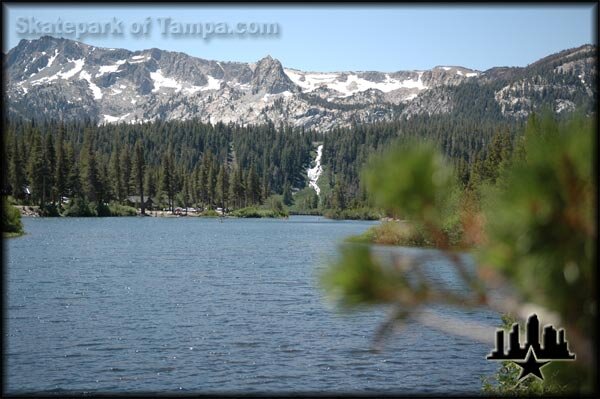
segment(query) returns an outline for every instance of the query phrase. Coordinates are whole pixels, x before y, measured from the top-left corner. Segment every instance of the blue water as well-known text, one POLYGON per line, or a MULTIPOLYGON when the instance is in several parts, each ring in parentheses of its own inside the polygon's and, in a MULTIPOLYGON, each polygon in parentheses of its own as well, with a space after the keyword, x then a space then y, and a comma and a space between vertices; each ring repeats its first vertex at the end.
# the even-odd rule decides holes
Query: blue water
MULTIPOLYGON (((444 392, 481 393, 481 376, 493 373, 498 365, 484 359, 493 347, 411 323, 388 338, 381 352, 370 351, 374 330, 386 317, 386 308, 371 309, 356 313, 340 314, 326 301, 317 279, 343 237, 363 232, 375 222, 333 221, 321 218, 297 216, 288 220, 214 219, 190 218, 90 218, 24 219, 26 236, 5 241, 5 328, 4 369, 6 393, 57 392, 260 393, 427 393, 444 392)), ((449 314, 490 325, 490 343, 500 319, 493 311, 444 309, 449 314)), ((441 275, 447 265, 437 264, 441 275)))

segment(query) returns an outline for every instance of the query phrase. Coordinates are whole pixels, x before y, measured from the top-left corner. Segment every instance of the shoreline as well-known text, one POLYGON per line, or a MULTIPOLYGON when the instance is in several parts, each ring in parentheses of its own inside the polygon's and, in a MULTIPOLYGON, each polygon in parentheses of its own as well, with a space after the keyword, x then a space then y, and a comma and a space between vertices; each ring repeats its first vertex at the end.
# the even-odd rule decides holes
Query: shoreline
MULTIPOLYGON (((170 218, 190 217, 195 218, 248 218, 286 219, 286 216, 237 216, 229 214, 224 216, 217 214, 205 214, 193 212, 178 214, 168 211, 157 210, 155 211, 146 211, 145 216, 149 217, 170 218)), ((320 216, 332 220, 377 220, 382 222, 394 220, 393 219, 384 217, 376 219, 356 217, 344 218, 332 217, 326 214, 328 212, 310 212, 304 213, 291 211, 288 216, 320 216)), ((39 213, 39 206, 33 205, 12 205, 18 209, 22 217, 26 218, 55 217, 61 218, 71 216, 64 216, 60 215, 56 216, 41 216, 39 213)), ((136 215, 87 216, 85 217, 141 217, 140 209, 137 209, 136 215)))
MULTIPOLYGON (((197 214, 179 215, 164 211, 156 211, 158 212, 146 213, 144 217, 163 218, 205 218, 216 219, 220 218, 227 219, 281 219, 285 220, 292 216, 315 216, 330 220, 357 221, 381 221, 379 222, 389 221, 389 219, 383 218, 375 220, 373 219, 341 219, 329 218, 323 215, 307 214, 291 214, 287 217, 283 216, 279 217, 269 217, 265 216, 261 217, 243 217, 231 215, 222 216, 212 215, 201 215, 197 214)), ((33 214, 31 213, 23 214, 20 215, 24 218, 71 218, 68 216, 41 216, 37 213, 33 214)), ((123 215, 111 216, 82 216, 79 218, 125 218, 142 217, 140 213, 136 215, 127 216, 123 215)))

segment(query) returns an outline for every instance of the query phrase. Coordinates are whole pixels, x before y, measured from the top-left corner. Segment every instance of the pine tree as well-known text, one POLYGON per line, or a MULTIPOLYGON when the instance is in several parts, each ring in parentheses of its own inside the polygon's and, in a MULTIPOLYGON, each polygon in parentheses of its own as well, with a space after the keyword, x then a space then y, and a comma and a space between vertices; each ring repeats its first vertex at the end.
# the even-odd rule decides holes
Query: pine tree
POLYGON ((180 195, 182 204, 185 209, 187 215, 187 209, 190 203, 191 196, 190 183, 189 179, 187 175, 183 175, 183 180, 182 189, 180 195))
POLYGON ((210 182, 209 175, 211 167, 212 162, 212 158, 210 150, 207 150, 202 157, 200 169, 199 174, 199 188, 201 201, 204 206, 208 205, 210 201, 210 182))
POLYGON ((261 196, 263 199, 267 199, 271 194, 271 190, 267 168, 265 167, 263 174, 262 182, 261 187, 261 196))
POLYGON ((219 172, 217 177, 216 188, 216 196, 218 203, 224 212, 225 212, 228 199, 229 176, 228 176, 226 163, 220 166, 219 172))
POLYGON ((235 208, 239 208, 243 206, 244 198, 245 197, 241 171, 237 165, 234 165, 231 175, 229 187, 229 197, 230 205, 235 208))
POLYGON ((55 182, 56 158, 55 146, 53 136, 51 132, 47 132, 45 136, 44 153, 44 157, 46 161, 47 173, 45 187, 45 191, 44 196, 49 199, 52 204, 56 204, 56 198, 57 188, 55 182))
POLYGON ((2 173, 2 183, 1 192, 2 196, 6 195, 10 195, 12 192, 10 185, 10 174, 12 159, 12 152, 10 146, 12 143, 11 136, 12 132, 9 128, 5 133, 2 138, 1 159, 1 170, 5 173, 2 173))
POLYGON ((470 170, 469 177, 469 181, 468 185, 469 189, 473 189, 479 186, 480 182, 485 178, 485 174, 484 161, 483 161, 480 153, 478 152, 475 156, 470 170))
POLYGON ((216 200, 216 190, 215 192, 218 171, 217 171, 212 162, 209 167, 208 174, 208 179, 206 188, 207 192, 207 201, 211 206, 215 204, 216 200))
POLYGON ((130 180, 131 182, 131 157, 129 148, 130 147, 126 146, 120 155, 120 161, 121 181, 123 185, 122 189, 122 193, 124 193, 124 197, 128 197, 131 193, 130 180))
POLYGON ((156 197, 157 193, 157 177, 155 172, 153 169, 147 168, 146 171, 145 180, 145 184, 147 195, 150 198, 156 197))
POLYGON ((145 215, 144 187, 144 183, 146 163, 144 153, 144 149, 142 143, 140 139, 138 139, 134 147, 134 153, 132 167, 132 178, 133 184, 139 194, 140 200, 141 214, 145 215))
POLYGON ((319 197, 316 192, 317 191, 313 191, 311 201, 311 208, 313 209, 317 209, 319 205, 319 197))
POLYGON ((284 184, 283 193, 283 203, 288 206, 292 205, 293 201, 292 193, 291 191, 291 187, 288 181, 286 180, 284 184))
POLYGON ((95 202, 99 205, 103 199, 100 196, 102 191, 101 184, 96 156, 94 149, 94 144, 92 134, 88 129, 85 134, 83 148, 80 157, 81 170, 83 179, 82 180, 82 186, 84 194, 91 202, 95 202))
POLYGON ((32 137, 32 144, 29 155, 28 170, 29 180, 31 183, 32 196, 34 200, 38 200, 41 208, 45 205, 45 196, 47 176, 49 171, 46 160, 44 157, 44 152, 41 135, 40 135, 39 131, 35 130, 32 137))
POLYGON ((256 170, 256 169, 253 163, 247 173, 246 184, 246 196, 248 205, 254 205, 260 203, 261 199, 260 198, 260 184, 256 170))
POLYGON ((74 151, 72 143, 68 143, 66 146, 66 164, 70 165, 67 177, 66 191, 73 201, 73 198, 80 198, 83 196, 83 192, 81 183, 82 179, 81 174, 79 167, 79 163, 75 162, 75 158, 74 151))
POLYGON ((508 158, 511 150, 511 145, 509 133, 506 131, 495 133, 491 142, 488 146, 488 152, 483 164, 483 168, 484 172, 483 176, 485 180, 488 180, 494 184, 499 173, 499 167, 503 160, 508 158))
POLYGON ((171 212, 173 211, 174 187, 173 169, 171 152, 169 150, 163 158, 162 167, 163 165, 162 174, 161 185, 161 189, 167 197, 168 207, 171 212))
POLYGON ((335 209, 343 210, 346 209, 346 197, 344 184, 342 183, 340 179, 339 178, 335 185, 333 191, 333 205, 335 209))
POLYGON ((200 171, 200 166, 197 162, 192 173, 190 185, 191 195, 191 200, 193 204, 198 205, 200 202, 200 191, 199 187, 200 171))
POLYGON ((119 135, 115 134, 115 138, 113 143, 111 156, 110 159, 110 168, 109 172, 110 176, 112 189, 117 201, 123 202, 126 198, 125 186, 123 180, 124 177, 121 170, 121 153, 119 147, 118 136, 119 135))
POLYGON ((24 188, 27 184, 23 154, 23 152, 16 135, 13 135, 13 140, 11 161, 10 168, 10 180, 9 182, 12 189, 13 197, 17 199, 24 199, 24 188))
POLYGON ((70 167, 67 159, 67 155, 65 147, 64 127, 61 124, 58 131, 58 136, 56 144, 56 159, 55 178, 56 193, 60 204, 62 204, 62 198, 67 195, 68 181, 70 167))
POLYGON ((107 162, 99 162, 99 191, 98 195, 102 204, 105 202, 110 201, 113 196, 114 195, 110 186, 110 182, 108 164, 107 162))

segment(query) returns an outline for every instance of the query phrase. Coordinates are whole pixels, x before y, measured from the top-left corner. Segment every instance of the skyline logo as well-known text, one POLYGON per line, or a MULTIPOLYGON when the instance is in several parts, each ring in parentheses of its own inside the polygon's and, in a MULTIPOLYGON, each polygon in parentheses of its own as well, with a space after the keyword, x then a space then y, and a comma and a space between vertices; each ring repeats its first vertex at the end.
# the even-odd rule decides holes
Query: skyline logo
POLYGON ((505 361, 512 361, 523 369, 518 378, 519 383, 531 373, 542 380, 544 379, 541 368, 553 361, 571 361, 575 360, 575 354, 570 353, 568 347, 568 342, 565 337, 565 329, 556 330, 552 325, 545 326, 543 330, 543 346, 540 345, 539 322, 537 315, 533 314, 528 319, 526 326, 526 341, 525 346, 521 346, 520 341, 519 323, 514 323, 509 334, 509 339, 508 352, 505 352, 504 335, 504 330, 496 330, 496 348, 487 357, 488 360, 505 361))

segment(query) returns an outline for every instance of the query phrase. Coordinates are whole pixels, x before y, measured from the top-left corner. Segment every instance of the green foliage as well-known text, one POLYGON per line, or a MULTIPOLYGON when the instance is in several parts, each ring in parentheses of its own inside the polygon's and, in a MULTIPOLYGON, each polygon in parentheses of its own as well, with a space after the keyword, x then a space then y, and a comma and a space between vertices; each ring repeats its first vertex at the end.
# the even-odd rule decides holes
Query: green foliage
POLYGON ((286 182, 283 189, 283 203, 288 206, 292 205, 294 200, 293 199, 291 189, 289 182, 286 182))
MULTIPOLYGON (((370 206, 369 199, 364 192, 364 181, 361 177, 361 171, 372 154, 378 154, 396 143, 410 142, 411 140, 428 141, 436 144, 455 169, 462 183, 466 184, 470 179, 469 175, 478 154, 485 159, 489 144, 498 132, 507 132, 512 138, 522 122, 503 120, 486 112, 476 113, 473 106, 469 106, 467 113, 454 112, 450 114, 413 116, 409 119, 400 119, 388 122, 368 124, 357 124, 347 128, 334 129, 326 134, 323 139, 323 174, 319 180, 323 199, 328 196, 329 187, 327 183, 331 183, 331 189, 338 180, 342 180, 346 186, 344 191, 348 202, 359 201, 364 205, 370 206)), ((472 101, 474 92, 465 91, 459 95, 472 101)), ((487 107, 491 104, 479 102, 477 105, 478 109, 487 107)))
POLYGON ((285 214, 285 209, 284 204, 281 198, 281 196, 271 196, 266 202, 266 204, 269 208, 270 209, 279 214, 285 214))
POLYGON ((12 236, 24 234, 21 216, 19 210, 13 206, 9 204, 8 200, 3 196, 2 199, 2 232, 11 234, 12 236))
POLYGON ((317 193, 312 191, 309 204, 311 209, 317 209, 319 206, 319 197, 317 193))
POLYGON ((222 209, 225 209, 228 202, 229 196, 229 176, 228 171, 226 165, 220 165, 219 172, 217 178, 215 191, 216 193, 216 200, 219 205, 222 209))
POLYGON ((429 144, 418 143, 394 148, 386 152, 381 158, 377 158, 372 161, 365 173, 365 178, 368 189, 374 197, 375 204, 387 210, 393 214, 430 223, 439 223, 446 200, 450 195, 455 184, 455 179, 452 169, 446 162, 433 145, 429 144))
MULTIPOLYGON (((309 163, 312 144, 321 134, 313 132, 305 132, 283 126, 277 129, 272 125, 242 127, 234 125, 204 124, 197 121, 179 121, 146 123, 141 125, 109 125, 97 126, 90 122, 74 122, 66 124, 49 121, 38 124, 22 120, 13 120, 6 124, 8 148, 4 160, 10 173, 4 184, 19 202, 35 201, 41 205, 63 203, 62 197, 83 197, 87 202, 101 204, 113 202, 126 203, 128 196, 142 195, 165 200, 157 206, 172 208, 177 205, 213 209, 217 207, 237 209, 252 205, 258 206, 273 193, 282 194, 285 186, 289 195, 294 187, 300 189, 305 186, 304 170, 309 163), (30 199, 25 194, 24 187, 30 187, 32 195, 30 199)), ((104 215, 105 209, 101 206, 91 211, 104 215)))
POLYGON ((42 137, 39 131, 37 129, 32 132, 32 144, 29 157, 27 170, 31 186, 31 190, 33 194, 33 199, 41 205, 45 204, 45 195, 47 191, 47 185, 49 173, 49 168, 46 156, 42 142, 42 137))
POLYGON ((340 260, 331 267, 322 276, 321 282, 332 298, 338 305, 344 308, 353 308, 359 306, 390 303, 400 300, 401 288, 410 284, 402 276, 385 267, 372 255, 367 246, 360 245, 342 246, 340 260))
POLYGON ((65 207, 62 216, 69 217, 87 217, 96 216, 96 213, 85 198, 77 197, 72 199, 65 207))
POLYGON ((93 203, 89 205, 94 209, 95 209, 95 215, 100 217, 104 217, 115 216, 111 214, 111 212, 109 206, 104 203, 100 202, 101 203, 93 203))
MULTIPOLYGON (((173 202, 174 196, 175 198, 176 186, 175 178, 173 175, 174 170, 172 150, 170 146, 167 152, 163 157, 162 164, 162 172, 161 176, 160 185, 162 192, 166 195, 167 199, 168 208, 172 211, 174 207, 173 202)), ((202 184, 200 181, 198 184, 202 184)))
POLYGON ((275 209, 264 209, 256 207, 244 207, 246 208, 237 209, 230 213, 231 216, 243 218, 277 218, 286 217, 290 214, 285 210, 280 211, 275 209))
POLYGON ((45 204, 41 209, 40 207, 40 215, 46 217, 56 217, 60 216, 60 212, 59 207, 54 204, 50 203, 49 204, 45 204))
POLYGON ((132 173, 131 177, 132 181, 132 185, 140 196, 141 213, 145 214, 144 186, 144 182, 146 170, 146 161, 144 153, 144 148, 141 139, 138 139, 135 144, 134 149, 134 153, 132 165, 132 173))
POLYGON ((592 173, 595 130, 595 121, 578 119, 560 123, 547 116, 541 121, 533 120, 526 133, 524 146, 526 157, 506 172, 505 181, 509 189, 490 188, 484 200, 484 208, 488 222, 487 226, 488 242, 479 252, 479 261, 498 268, 518 286, 528 300, 542 304, 562 315, 566 322, 582 331, 589 331, 596 309, 595 266, 593 261, 596 244, 596 226, 594 213, 597 208, 596 187, 592 173))
POLYGON ((388 221, 376 226, 373 226, 361 235, 347 238, 348 242, 371 244, 423 247, 429 247, 433 245, 425 230, 405 222, 388 221))
POLYGON ((367 188, 375 203, 390 214, 408 218, 408 228, 399 224, 384 224, 369 231, 341 249, 341 260, 330 267, 323 277, 323 284, 343 307, 387 303, 394 305, 396 315, 389 325, 428 303, 442 303, 462 306, 501 305, 487 300, 486 287, 504 283, 516 289, 517 301, 527 301, 558 315, 562 325, 569 334, 571 347, 577 355, 576 361, 566 365, 555 361, 543 369, 551 381, 541 384, 530 379, 515 387, 516 369, 507 363, 502 367, 494 385, 484 384, 486 390, 503 394, 535 394, 587 392, 595 388, 592 348, 592 332, 596 316, 596 269, 594 261, 597 230, 595 214, 597 208, 596 185, 593 174, 594 139, 596 135, 594 119, 578 117, 558 122, 549 115, 540 119, 532 116, 523 136, 516 138, 514 148, 504 133, 498 134, 479 162, 480 167, 464 190, 458 190, 450 167, 431 145, 411 144, 386 151, 380 158, 372 161, 365 173, 367 188), (408 258, 404 260, 390 256, 389 265, 364 243, 403 243, 412 241, 417 245, 430 242, 439 248, 469 289, 457 294, 428 280, 418 270, 423 260, 408 258), (449 249, 466 241, 476 245, 477 274, 468 273, 458 255, 449 249))
POLYGON ((288 208, 292 214, 313 215, 321 215, 321 211, 319 208, 319 197, 315 191, 312 187, 306 187, 294 193, 293 202, 288 208))
POLYGON ((12 152, 10 158, 9 168, 7 168, 9 173, 9 182, 12 192, 14 199, 24 200, 24 188, 27 184, 27 180, 25 168, 25 157, 22 146, 16 135, 13 135, 12 152))
POLYGON ((110 216, 137 216, 137 209, 129 206, 126 206, 113 202, 111 202, 108 207, 109 209, 110 216))
POLYGON ((102 201, 103 187, 97 157, 94 148, 94 137, 91 129, 86 129, 84 140, 83 149, 80 154, 81 174, 82 188, 87 199, 91 202, 102 201))
POLYGON ((347 206, 347 187, 341 179, 338 179, 334 185, 331 200, 331 204, 334 209, 338 211, 344 211, 347 206))

